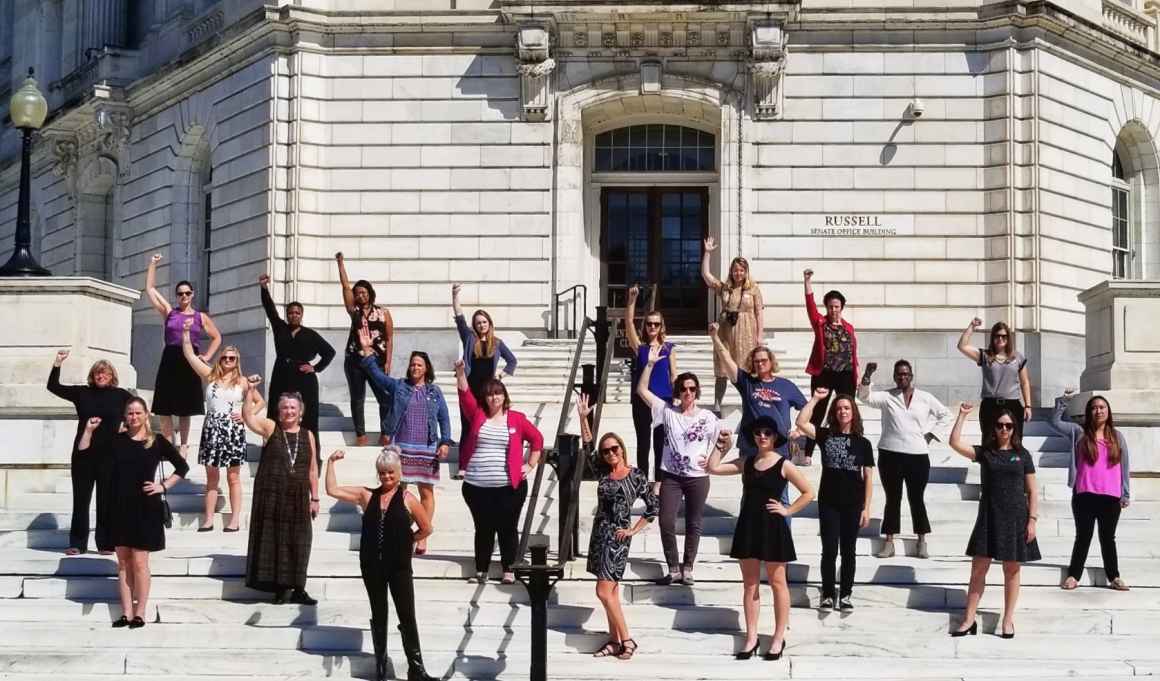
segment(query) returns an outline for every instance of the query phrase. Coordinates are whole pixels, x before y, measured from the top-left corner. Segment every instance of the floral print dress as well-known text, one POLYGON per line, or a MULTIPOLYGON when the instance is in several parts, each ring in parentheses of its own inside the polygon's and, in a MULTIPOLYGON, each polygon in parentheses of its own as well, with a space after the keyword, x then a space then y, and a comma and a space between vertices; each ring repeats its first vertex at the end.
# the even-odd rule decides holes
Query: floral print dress
POLYGON ((644 517, 650 520, 655 519, 658 513, 659 501, 646 474, 637 468, 632 468, 627 476, 617 480, 606 474, 598 481, 598 506, 591 534, 586 569, 599 580, 621 581, 626 568, 631 539, 618 540, 615 536, 616 530, 630 528, 631 511, 635 501, 640 498, 645 504, 644 517))

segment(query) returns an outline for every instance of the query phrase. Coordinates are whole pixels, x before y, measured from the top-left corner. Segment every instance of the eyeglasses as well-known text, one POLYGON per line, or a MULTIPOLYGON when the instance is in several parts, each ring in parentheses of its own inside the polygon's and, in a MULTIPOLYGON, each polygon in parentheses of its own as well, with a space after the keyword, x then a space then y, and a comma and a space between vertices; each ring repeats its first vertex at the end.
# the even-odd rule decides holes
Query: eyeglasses
POLYGON ((999 422, 994 426, 998 430, 1014 430, 1014 423, 1010 422, 999 422))
POLYGON ((180 297, 192 296, 193 295, 193 291, 177 291, 176 295, 180 297))
POLYGON ((696 393, 698 387, 694 386, 690 386, 686 385, 687 386, 681 386, 678 390, 678 394, 691 393, 696 393))
POLYGON ((602 457, 609 454, 618 454, 621 450, 620 444, 615 444, 608 447, 600 448, 599 452, 602 457))
POLYGON ((753 435, 756 439, 756 437, 770 438, 774 436, 774 430, 767 428, 759 428, 753 430, 753 435))
POLYGON ((1008 338, 1008 334, 1004 333, 995 333, 997 334, 993 334, 993 338, 998 339, 1006 339, 1008 338))

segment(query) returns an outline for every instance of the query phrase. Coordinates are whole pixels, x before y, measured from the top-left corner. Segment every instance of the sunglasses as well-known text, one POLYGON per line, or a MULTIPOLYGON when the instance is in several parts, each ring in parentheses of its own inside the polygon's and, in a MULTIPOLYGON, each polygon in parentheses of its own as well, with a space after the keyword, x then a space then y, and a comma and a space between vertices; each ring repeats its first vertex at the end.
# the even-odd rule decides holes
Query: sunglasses
POLYGON ((649 322, 645 322, 645 326, 651 328, 655 327, 659 327, 662 325, 660 322, 648 321, 649 322))
POLYGON ((1014 430, 1014 423, 1008 422, 999 422, 994 426, 998 430, 1014 430))
POLYGON ((238 360, 238 357, 234 356, 223 356, 221 359, 222 362, 233 362, 238 360))
POLYGON ((192 296, 193 295, 193 291, 179 291, 175 294, 180 297, 192 296))
POLYGON ((600 448, 599 452, 602 457, 609 454, 619 454, 621 448, 619 444, 615 444, 608 447, 600 448))
POLYGON ((757 429, 754 429, 753 432, 754 437, 772 438, 774 435, 774 430, 767 428, 761 428, 757 429))
POLYGON ((690 386, 686 385, 679 388, 678 390, 678 394, 691 393, 697 393, 697 386, 690 386))
POLYGON ((1004 333, 998 333, 1000 334, 995 334, 994 333, 993 338, 998 339, 1006 339, 1008 338, 1008 334, 1004 333))

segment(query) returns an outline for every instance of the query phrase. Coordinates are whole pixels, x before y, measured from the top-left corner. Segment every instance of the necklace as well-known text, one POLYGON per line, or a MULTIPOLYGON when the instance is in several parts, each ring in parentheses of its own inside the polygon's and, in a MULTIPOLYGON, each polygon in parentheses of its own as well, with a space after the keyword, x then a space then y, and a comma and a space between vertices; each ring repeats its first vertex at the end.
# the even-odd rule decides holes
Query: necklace
POLYGON ((295 433, 295 443, 293 448, 290 447, 285 430, 280 430, 288 456, 291 469, 295 465, 300 435, 300 432, 295 433))

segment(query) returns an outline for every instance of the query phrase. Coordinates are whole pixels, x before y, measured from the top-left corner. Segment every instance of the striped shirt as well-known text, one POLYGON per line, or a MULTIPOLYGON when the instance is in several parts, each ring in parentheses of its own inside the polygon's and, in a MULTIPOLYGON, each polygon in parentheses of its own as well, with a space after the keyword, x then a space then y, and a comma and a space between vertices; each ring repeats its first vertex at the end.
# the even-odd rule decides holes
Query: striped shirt
POLYGON ((476 447, 465 473, 465 481, 473 486, 496 488, 510 485, 507 464, 509 433, 506 423, 499 425, 489 422, 484 423, 479 432, 476 447))

